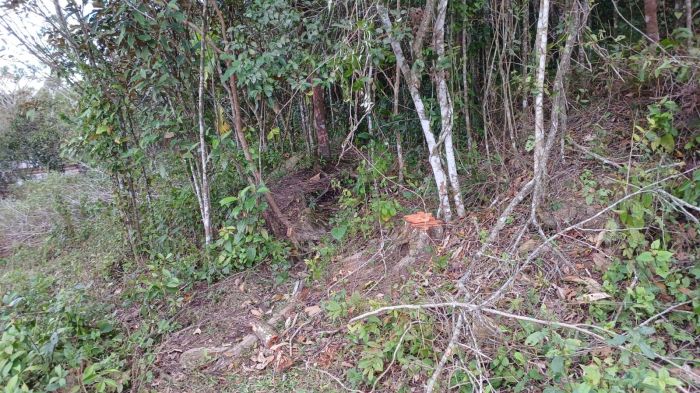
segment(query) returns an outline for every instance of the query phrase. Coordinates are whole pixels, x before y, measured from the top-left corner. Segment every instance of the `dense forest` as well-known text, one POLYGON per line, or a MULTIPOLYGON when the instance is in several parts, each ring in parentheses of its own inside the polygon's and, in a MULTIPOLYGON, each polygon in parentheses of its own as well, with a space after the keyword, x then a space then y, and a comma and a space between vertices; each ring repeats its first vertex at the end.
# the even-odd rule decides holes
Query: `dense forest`
POLYGON ((418 392, 688 392, 700 390, 700 80, 700 2, 691 0, 393 0, 119 0, 2 0, 0 20, 5 56, 22 47, 48 72, 40 77, 10 66, 0 69, 0 388, 5 392, 418 392))

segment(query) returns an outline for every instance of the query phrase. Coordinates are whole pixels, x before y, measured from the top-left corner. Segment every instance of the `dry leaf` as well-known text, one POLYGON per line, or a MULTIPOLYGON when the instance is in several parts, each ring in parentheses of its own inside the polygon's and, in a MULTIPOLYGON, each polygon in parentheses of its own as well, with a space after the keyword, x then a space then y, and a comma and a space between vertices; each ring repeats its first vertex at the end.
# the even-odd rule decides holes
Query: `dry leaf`
POLYGON ((593 253, 592 256, 593 262, 596 267, 600 270, 603 271, 607 269, 610 264, 610 263, 605 255, 601 253, 593 253))
POLYGON ((283 343, 279 343, 272 346, 270 348, 271 351, 276 351, 280 348, 289 344, 286 342, 281 342, 283 343))
POLYGON ((580 302, 587 303, 598 301, 603 299, 610 298, 611 296, 605 293, 601 292, 595 292, 597 293, 592 293, 583 295, 576 299, 580 302))
POLYGON ((306 307, 304 310, 310 318, 320 313, 322 310, 319 305, 314 305, 312 306, 306 307))
POLYGON ((271 299, 271 301, 278 302, 276 301, 280 301, 284 299, 284 295, 277 293, 279 294, 275 294, 271 299))
POLYGON ((251 309, 251 314, 257 317, 261 317, 263 314, 262 310, 258 309, 251 309))
POLYGON ((252 361, 257 363, 254 368, 258 370, 262 370, 266 368, 275 358, 274 354, 266 357, 262 350, 256 354, 258 355, 252 357, 251 359, 252 361))
POLYGON ((602 288, 600 284, 592 278, 588 277, 565 276, 564 280, 568 282, 572 282, 585 285, 590 289, 595 291, 599 291, 602 288))
POLYGON ((275 371, 280 372, 282 372, 289 368, 293 365, 293 360, 288 357, 284 355, 280 352, 281 353, 278 353, 277 359, 275 363, 275 371))
POLYGON ((200 328, 196 328, 193 332, 193 335, 200 335, 202 332, 200 328))
POLYGON ((535 239, 530 239, 525 242, 518 248, 518 253, 523 254, 527 253, 531 251, 536 247, 538 243, 535 239))
POLYGON ((595 240, 595 247, 598 248, 602 245, 605 239, 605 232, 603 231, 601 231, 597 236, 595 240))

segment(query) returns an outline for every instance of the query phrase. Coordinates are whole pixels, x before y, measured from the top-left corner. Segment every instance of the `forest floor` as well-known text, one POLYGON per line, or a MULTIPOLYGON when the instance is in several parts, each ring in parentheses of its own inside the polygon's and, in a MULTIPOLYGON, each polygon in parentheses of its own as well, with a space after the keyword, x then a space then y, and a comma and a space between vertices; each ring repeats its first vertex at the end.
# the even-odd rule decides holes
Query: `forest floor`
MULTIPOLYGON (((521 173, 505 195, 498 195, 489 208, 472 209, 468 216, 426 236, 398 217, 392 227, 370 239, 354 239, 325 267, 321 278, 311 279, 308 267, 297 262, 284 286, 276 285, 273 272, 264 268, 239 273, 212 286, 194 289, 177 320, 182 329, 168 336, 160 345, 155 363, 158 377, 151 386, 163 392, 218 391, 256 392, 345 391, 344 375, 361 360, 348 333, 347 320, 361 311, 365 303, 388 304, 414 304, 438 301, 458 294, 454 284, 468 270, 467 261, 479 249, 481 228, 489 228, 527 178, 527 173, 521 173), (251 332, 250 321, 268 318, 283 309, 287 312, 274 327, 279 337, 270 348, 257 344, 238 358, 220 360, 219 355, 207 353, 207 349, 230 348, 251 332), (198 366, 182 361, 182 353, 200 351, 198 366), (291 311, 286 305, 295 303, 291 311)), ((588 317, 587 304, 609 297, 603 292, 603 275, 616 251, 605 241, 603 228, 611 215, 604 214, 569 232, 558 243, 558 254, 551 250, 534 266, 518 273, 513 286, 496 305, 508 309, 535 289, 543 301, 531 306, 546 307, 553 320, 571 324, 584 323, 588 317)), ((588 154, 567 146, 565 158, 554 167, 547 199, 548 206, 540 217, 544 229, 551 233, 593 216, 605 207, 608 197, 599 193, 591 202, 585 183, 595 181, 599 189, 611 189, 622 181, 615 167, 603 165, 588 154)), ((592 145, 592 151, 605 146, 605 155, 613 162, 625 162, 628 157, 627 119, 603 116, 594 127, 576 129, 570 134, 580 145, 592 145)), ((403 369, 396 365, 374 387, 380 391, 398 391, 401 386, 410 391, 421 391, 427 380, 427 374, 407 380, 403 369)), ((494 293, 498 289, 507 271, 487 264, 474 271, 471 285, 479 287, 482 294, 494 293)), ((488 319, 481 328, 480 347, 487 358, 495 357, 498 345, 488 336, 499 337, 495 322, 488 319)), ((433 342, 437 354, 445 347, 450 320, 446 317, 436 325, 439 332, 433 342)), ((522 219, 513 218, 498 238, 505 246, 518 232, 522 219)), ((526 234, 516 252, 523 257, 538 244, 535 234, 526 234)), ((527 217, 529 205, 523 204, 512 217, 527 217)), ((538 313, 524 308, 518 313, 526 315, 538 313)), ((421 211, 415 204, 408 211, 421 211)), ((603 354, 611 348, 598 348, 603 354)))
MULTIPOLYGON (((142 379, 136 390, 167 392, 267 392, 422 391, 450 341, 457 313, 449 309, 380 315, 377 321, 360 324, 348 322, 363 312, 389 305, 439 303, 459 296, 458 279, 468 277, 467 287, 473 295, 483 298, 502 292, 491 306, 517 318, 482 315, 470 322, 471 343, 461 343, 457 351, 485 363, 484 372, 492 382, 500 378, 514 384, 526 377, 493 365, 502 360, 504 349, 513 353, 530 353, 529 367, 546 375, 549 361, 513 333, 525 329, 518 317, 532 316, 561 324, 588 324, 594 304, 601 302, 622 310, 606 291, 604 275, 621 253, 621 243, 611 239, 607 224, 614 219, 610 203, 628 183, 616 165, 630 161, 630 120, 623 111, 597 110, 571 117, 569 135, 576 143, 566 143, 565 155, 552 166, 546 204, 538 215, 545 235, 561 233, 554 247, 547 247, 533 263, 524 268, 514 268, 542 242, 538 233, 520 231, 529 214, 529 203, 523 203, 513 211, 492 247, 494 251, 477 265, 471 262, 502 211, 529 178, 528 167, 511 174, 508 189, 489 202, 471 208, 465 218, 428 230, 414 228, 403 217, 425 209, 417 200, 400 199, 401 213, 372 233, 346 239, 330 258, 315 258, 311 254, 298 256, 281 285, 270 266, 263 265, 233 274, 211 285, 201 281, 188 288, 176 313, 168 321, 177 328, 162 336, 150 353, 147 379, 142 379), (275 337, 265 346, 257 339, 249 340, 255 324, 269 319, 275 337), (397 353, 403 341, 412 360, 398 362, 397 353), (375 354, 381 359, 378 367, 372 366, 375 354)), ((116 316, 126 331, 136 331, 142 323, 137 305, 125 308, 120 298, 130 284, 127 279, 118 284, 104 278, 114 266, 116 241, 95 222, 94 233, 106 233, 92 244, 69 252, 52 253, 50 247, 39 260, 31 250, 23 250, 0 265, 2 284, 10 288, 32 276, 57 276, 63 287, 92 281, 98 298, 117 305, 116 316)), ((283 208, 301 222, 306 213, 294 195, 308 191, 319 197, 314 223, 302 223, 302 232, 310 239, 328 229, 327 221, 337 210, 337 193, 327 191, 334 171, 318 172, 307 170, 269 184, 284 194, 283 208)), ((687 245, 676 250, 676 258, 681 266, 695 263, 689 254, 698 243, 682 221, 668 227, 687 245)), ((603 359, 615 350, 611 345, 599 344, 585 350, 603 359)), ((445 371, 451 381, 458 380, 460 367, 454 365, 445 371)), ((672 302, 668 290, 659 282, 659 298, 672 302)), ((693 342, 673 347, 677 351, 697 349, 693 342)), ((677 307, 677 312, 691 312, 688 304, 677 307)), ((671 369, 672 375, 682 377, 684 370, 671 369)))

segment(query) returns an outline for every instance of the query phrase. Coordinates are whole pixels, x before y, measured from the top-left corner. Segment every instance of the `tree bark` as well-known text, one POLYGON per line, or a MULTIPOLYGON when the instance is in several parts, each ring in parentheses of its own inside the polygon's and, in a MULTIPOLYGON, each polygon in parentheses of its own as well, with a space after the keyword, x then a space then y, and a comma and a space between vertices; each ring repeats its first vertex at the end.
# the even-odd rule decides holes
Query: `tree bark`
MULTIPOLYGON (((440 203, 439 214, 447 221, 451 221, 452 215, 449 200, 447 180, 438 152, 436 141, 430 126, 430 120, 426 113, 424 104, 417 86, 416 79, 406 61, 400 44, 393 36, 389 35, 389 41, 396 58, 397 63, 400 67, 416 109, 429 152, 429 160, 436 185, 440 203)), ((377 5, 378 12, 381 20, 386 29, 390 32, 392 28, 387 9, 382 5, 377 5)))
POLYGON ((195 180, 199 180, 200 184, 199 190, 201 207, 202 221, 205 233, 205 245, 211 244, 213 238, 210 214, 211 210, 210 197, 210 190, 207 169, 208 165, 206 140, 205 136, 206 132, 204 118, 204 68, 206 48, 206 40, 204 36, 206 33, 206 21, 207 5, 208 1, 203 1, 203 24, 202 29, 203 33, 200 50, 199 80, 198 97, 199 148, 201 164, 201 168, 200 178, 195 180))
POLYGON ((581 12, 581 8, 578 0, 574 0, 572 5, 567 28, 567 36, 563 50, 560 53, 560 57, 552 91, 553 99, 552 97, 551 123, 546 142, 544 167, 546 172, 546 163, 559 131, 561 130, 562 138, 565 136, 566 130, 567 113, 566 82, 569 76, 570 72, 571 59, 579 28, 585 23, 586 14, 581 12))
POLYGON ((326 122, 325 100, 324 97, 322 85, 315 84, 312 88, 314 121, 318 151, 320 156, 326 159, 330 158, 330 153, 329 140, 326 122))
MULTIPOLYGON (((394 133, 396 146, 398 166, 398 181, 401 185, 404 181, 404 164, 402 147, 400 127, 394 126, 394 133)), ((401 69, 397 62, 395 69, 395 75, 393 87, 393 105, 392 112, 394 121, 398 121, 399 109, 399 95, 400 91, 401 69)), ((400 0, 397 0, 396 5, 397 11, 400 11, 400 0)))
MULTIPOLYGON (((398 127, 394 127, 395 140, 397 153, 398 169, 398 183, 404 183, 404 164, 400 131, 398 127)), ((393 98, 394 99, 392 112, 394 117, 394 121, 397 121, 399 110, 399 97, 401 73, 399 65, 397 63, 395 71, 393 98)))
POLYGON ((435 65, 436 71, 436 79, 441 118, 441 139, 444 138, 445 148, 445 154, 449 180, 451 187, 453 196, 453 200, 457 214, 461 218, 465 216, 465 209, 462 201, 461 190, 459 182, 455 157, 452 138, 453 120, 453 106, 446 80, 446 74, 444 69, 441 65, 445 56, 445 45, 444 41, 446 12, 448 4, 448 0, 439 0, 437 8, 437 13, 433 31, 434 47, 438 55, 438 59, 435 65))
POLYGON ((423 41, 428 30, 432 19, 433 10, 435 6, 435 0, 427 0, 425 7, 423 11, 422 18, 418 29, 415 35, 412 46, 413 56, 414 61, 422 58, 423 41))
POLYGON ((523 110, 527 109, 528 105, 528 90, 525 81, 528 75, 528 69, 530 50, 529 46, 530 44, 530 21, 529 0, 524 0, 523 15, 521 46, 521 74, 523 87, 522 96, 522 101, 521 105, 523 110))
POLYGON ((649 38, 654 42, 658 42, 660 38, 659 33, 659 29, 657 17, 657 0, 644 0, 644 8, 646 28, 646 33, 649 38))
MULTIPOLYGON (((467 139, 467 145, 470 152, 473 148, 473 145, 470 108, 469 85, 469 77, 467 67, 468 58, 467 57, 467 30, 466 32, 467 18, 464 14, 463 23, 465 27, 462 32, 462 69, 463 89, 462 93, 463 97, 463 113, 465 120, 465 128, 467 139)), ((464 0, 464 5, 466 9, 467 0, 464 0)))
POLYGON ((688 46, 690 47, 692 45, 693 39, 692 41, 693 31, 693 19, 692 4, 692 0, 685 0, 685 5, 686 23, 686 27, 690 33, 690 37, 688 39, 688 46))
POLYGON ((537 64, 535 86, 536 91, 535 100, 535 138, 534 161, 534 189, 532 198, 531 213, 531 219, 536 220, 536 212, 543 194, 543 188, 546 175, 546 144, 544 128, 544 112, 543 108, 544 94, 544 83, 546 68, 547 45, 549 12, 550 4, 549 0, 541 0, 537 28, 536 50, 537 52, 537 64))

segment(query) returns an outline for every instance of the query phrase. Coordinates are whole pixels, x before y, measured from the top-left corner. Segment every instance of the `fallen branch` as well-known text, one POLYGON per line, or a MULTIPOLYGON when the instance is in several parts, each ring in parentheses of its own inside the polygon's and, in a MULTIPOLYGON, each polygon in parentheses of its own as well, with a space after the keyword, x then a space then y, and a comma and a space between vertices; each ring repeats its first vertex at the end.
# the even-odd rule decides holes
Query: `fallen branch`
POLYGON ((447 347, 444 352, 439 362, 427 384, 425 392, 428 393, 432 393, 434 389, 434 386, 442 371, 447 361, 452 355, 454 346, 455 346, 458 339, 464 323, 465 317, 461 312, 458 318, 458 320, 454 325, 452 335, 449 342, 447 347))
MULTIPOLYGON (((377 309, 360 315, 351 319, 348 323, 353 323, 369 317, 379 315, 389 311, 400 310, 419 310, 439 308, 460 308, 468 312, 483 312, 488 314, 497 315, 513 319, 530 322, 543 325, 571 329, 605 342, 607 338, 583 328, 579 326, 590 326, 592 325, 576 325, 562 322, 552 321, 548 321, 510 313, 490 308, 481 307, 475 304, 458 302, 442 302, 440 303, 410 304, 381 307, 377 309)), ((607 333, 614 335, 614 332, 598 327, 592 326, 607 333)))
POLYGON ((567 136, 567 141, 574 147, 578 150, 587 155, 603 163, 614 167, 618 169, 623 169, 624 167, 623 165, 608 159, 598 154, 591 151, 583 146, 579 144, 571 138, 567 136))

